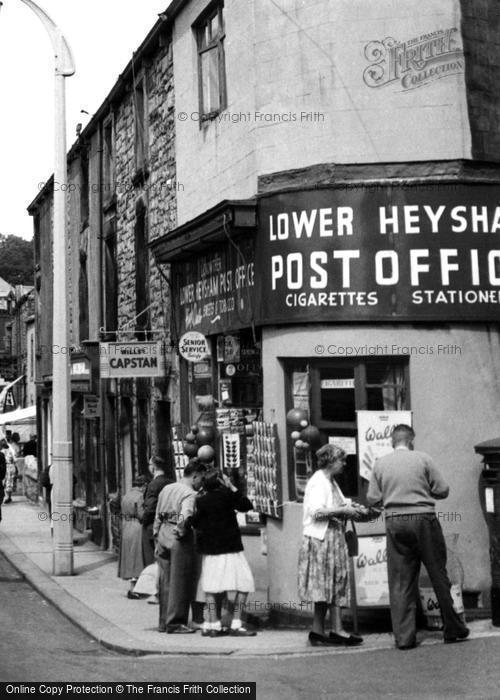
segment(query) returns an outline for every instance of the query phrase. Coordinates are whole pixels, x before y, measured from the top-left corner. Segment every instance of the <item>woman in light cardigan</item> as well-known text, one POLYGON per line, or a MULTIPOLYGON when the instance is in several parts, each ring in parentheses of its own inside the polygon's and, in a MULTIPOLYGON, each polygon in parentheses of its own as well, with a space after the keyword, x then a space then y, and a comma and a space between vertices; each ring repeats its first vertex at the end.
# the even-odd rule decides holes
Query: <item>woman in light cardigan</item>
POLYGON ((310 478, 306 486, 303 507, 303 539, 299 554, 298 575, 298 587, 300 600, 314 602, 314 616, 312 630, 309 635, 309 641, 312 646, 342 644, 353 645, 362 643, 362 639, 345 632, 342 625, 341 608, 349 605, 348 557, 345 536, 345 521, 349 518, 354 518, 361 513, 359 509, 351 504, 350 499, 345 499, 334 477, 343 471, 346 461, 346 455, 343 450, 329 443, 316 452, 318 469, 310 478), (332 632, 325 637, 325 619, 329 607, 332 632))

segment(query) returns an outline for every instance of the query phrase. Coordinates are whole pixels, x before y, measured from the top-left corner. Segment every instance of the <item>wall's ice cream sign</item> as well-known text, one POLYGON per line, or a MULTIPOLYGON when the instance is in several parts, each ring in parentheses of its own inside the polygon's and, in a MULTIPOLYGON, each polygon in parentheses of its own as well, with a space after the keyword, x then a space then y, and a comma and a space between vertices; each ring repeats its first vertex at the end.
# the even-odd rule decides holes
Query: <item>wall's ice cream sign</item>
POLYGON ((420 35, 403 42, 390 37, 368 43, 364 50, 365 57, 370 64, 364 71, 363 78, 366 85, 373 88, 381 87, 397 82, 405 90, 419 88, 437 79, 464 72, 463 50, 460 44, 460 33, 456 27, 420 35))

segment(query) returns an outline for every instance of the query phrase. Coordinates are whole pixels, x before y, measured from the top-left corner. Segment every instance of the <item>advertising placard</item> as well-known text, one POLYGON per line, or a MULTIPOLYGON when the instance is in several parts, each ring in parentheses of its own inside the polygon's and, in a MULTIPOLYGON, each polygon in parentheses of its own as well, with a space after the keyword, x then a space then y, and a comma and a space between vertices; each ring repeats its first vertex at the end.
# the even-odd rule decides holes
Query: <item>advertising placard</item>
POLYGON ((376 460, 392 451, 392 433, 395 426, 401 424, 412 425, 412 411, 357 411, 358 440, 359 450, 359 468, 360 476, 368 480, 370 479, 372 470, 376 460))
POLYGON ((366 607, 389 606, 389 595, 387 565, 387 547, 385 534, 376 536, 359 536, 358 540, 359 550, 358 556, 354 558, 354 566, 356 590, 356 601, 358 607, 366 607))
POLYGON ((152 342, 120 342, 100 343, 100 378, 143 377, 165 377, 165 363, 163 343, 160 341, 152 342))
POLYGON ((210 352, 207 340, 203 334, 197 331, 190 331, 183 334, 179 340, 179 353, 183 358, 189 362, 198 363, 206 359, 210 352))
POLYGON ((250 325, 254 311, 253 297, 255 276, 254 263, 254 239, 239 239, 235 242, 216 246, 208 253, 176 265, 174 283, 175 292, 177 300, 178 322, 180 333, 195 330, 206 335, 225 332, 229 329, 235 330, 250 325))
POLYGON ((259 284, 255 287, 257 316, 263 324, 341 321, 433 321, 497 321, 500 309, 500 204, 497 185, 449 184, 393 185, 328 187, 261 196, 258 205, 259 234, 256 242, 255 269, 259 271, 259 284))

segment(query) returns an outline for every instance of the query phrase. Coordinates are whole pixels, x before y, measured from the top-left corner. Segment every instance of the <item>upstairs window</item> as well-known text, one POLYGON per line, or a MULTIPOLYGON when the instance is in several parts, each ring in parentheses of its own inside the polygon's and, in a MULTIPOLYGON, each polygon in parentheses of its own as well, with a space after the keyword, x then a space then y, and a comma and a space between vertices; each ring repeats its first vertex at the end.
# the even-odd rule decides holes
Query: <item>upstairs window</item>
POLYGON ((137 170, 144 170, 146 166, 147 154, 146 110, 146 106, 145 83, 142 79, 135 87, 134 92, 134 106, 135 128, 135 158, 137 170))
POLYGON ((223 10, 223 3, 219 2, 211 8, 198 22, 195 27, 197 37, 200 104, 200 121, 208 121, 227 107, 224 49, 224 42, 225 36, 223 10))
POLYGON ((103 198, 106 203, 111 198, 114 193, 114 145, 113 122, 111 117, 105 121, 103 128, 103 153, 102 162, 103 194, 103 198))

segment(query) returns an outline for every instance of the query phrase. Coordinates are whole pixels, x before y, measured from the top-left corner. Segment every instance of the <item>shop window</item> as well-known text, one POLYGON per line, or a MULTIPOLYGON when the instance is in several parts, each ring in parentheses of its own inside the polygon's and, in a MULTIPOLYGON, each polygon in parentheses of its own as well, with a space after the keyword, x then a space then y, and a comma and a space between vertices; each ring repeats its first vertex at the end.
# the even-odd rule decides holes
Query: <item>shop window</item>
POLYGON ((87 256, 84 251, 80 251, 79 291, 79 335, 80 339, 84 340, 89 338, 89 301, 88 284, 87 261, 87 256))
MULTIPOLYGON (((320 362, 300 361, 288 363, 287 368, 288 394, 288 406, 307 410, 312 424, 319 428, 322 445, 336 439, 348 452, 347 466, 343 474, 338 477, 338 481, 345 495, 363 500, 367 484, 360 478, 357 454, 357 428, 356 411, 361 410, 389 411, 409 409, 408 359, 404 358, 392 358, 385 360, 367 358, 367 359, 320 362)), ((296 455, 289 440, 289 463, 295 465, 295 472, 288 475, 291 497, 301 501, 308 476, 304 461, 298 467, 296 455)), ((314 468, 314 454, 308 458, 307 469, 314 468)))
POLYGON ((133 470, 133 444, 132 427, 133 423, 132 404, 130 397, 124 397, 121 399, 120 412, 120 422, 119 426, 120 444, 121 472, 123 481, 122 488, 126 491, 131 485, 133 470))
POLYGON ((167 474, 173 481, 176 478, 173 466, 173 458, 171 438, 171 411, 170 402, 166 401, 156 401, 155 419, 156 427, 156 448, 157 454, 166 460, 170 470, 167 474))
POLYGON ((149 403, 147 399, 137 399, 137 440, 138 462, 138 474, 148 475, 148 461, 151 450, 150 445, 149 403))
POLYGON ((105 326, 107 332, 113 334, 110 338, 116 338, 115 332, 118 327, 118 282, 116 252, 115 220, 113 219, 105 225, 104 264, 104 270, 105 278, 104 282, 105 302, 105 326))
POLYGON ((105 457, 108 492, 112 493, 118 490, 118 483, 116 459, 116 435, 117 429, 116 422, 116 398, 112 395, 108 395, 105 404, 106 408, 104 425, 105 427, 105 457))
POLYGON ((223 3, 219 2, 212 6, 196 24, 195 28, 198 50, 199 96, 201 121, 209 120, 225 109, 227 105, 224 46, 225 32, 223 10, 223 3))

